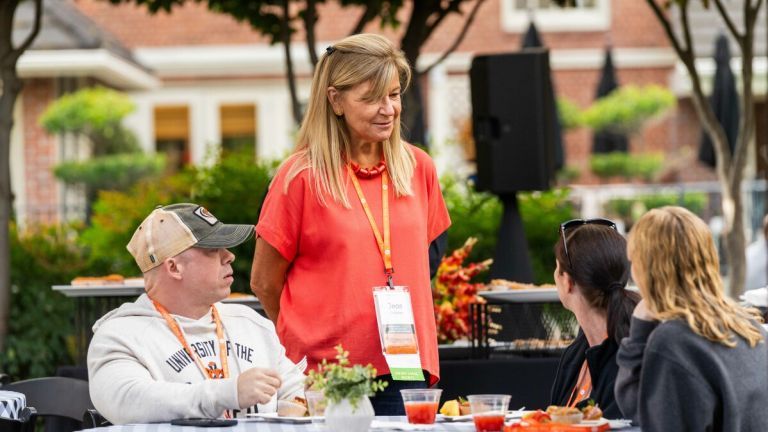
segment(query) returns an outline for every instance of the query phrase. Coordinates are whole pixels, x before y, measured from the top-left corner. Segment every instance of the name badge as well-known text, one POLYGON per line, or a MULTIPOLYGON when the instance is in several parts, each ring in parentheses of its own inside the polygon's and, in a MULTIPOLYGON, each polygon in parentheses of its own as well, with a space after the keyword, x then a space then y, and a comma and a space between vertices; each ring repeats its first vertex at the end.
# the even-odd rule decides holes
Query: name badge
POLYGON ((410 295, 407 286, 396 286, 392 288, 386 287, 374 287, 373 292, 378 327, 382 351, 391 373, 393 380, 404 381, 425 381, 420 361, 418 345, 410 295))

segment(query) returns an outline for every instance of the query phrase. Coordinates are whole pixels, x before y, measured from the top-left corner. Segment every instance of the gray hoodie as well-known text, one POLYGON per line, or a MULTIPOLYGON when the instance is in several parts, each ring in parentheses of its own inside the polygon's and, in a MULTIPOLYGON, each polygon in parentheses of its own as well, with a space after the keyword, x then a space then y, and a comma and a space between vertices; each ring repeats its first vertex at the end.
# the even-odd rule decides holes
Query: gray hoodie
POLYGON ((615 390, 616 400, 623 414, 640 425, 644 432, 657 432, 678 431, 761 432, 768 431, 768 354, 766 343, 762 342, 752 349, 741 337, 736 337, 737 344, 733 349, 708 340, 694 333, 683 320, 671 320, 660 323, 641 320, 633 317, 629 337, 623 339, 616 358, 619 368, 615 390))
MULTIPOLYGON (((237 377, 240 373, 253 367, 270 368, 278 371, 282 379, 282 386, 269 403, 258 406, 259 412, 275 412, 278 399, 291 399, 295 396, 303 396, 304 374, 285 355, 285 350, 279 341, 272 323, 247 306, 216 303, 223 324, 228 353, 229 379, 207 379, 187 353, 145 293, 132 303, 126 303, 102 317, 93 327, 94 335, 88 350, 88 365, 91 398, 97 410, 113 424, 159 422, 180 418, 205 417, 213 418, 221 416, 226 409, 238 409, 237 377)), ((215 336, 215 326, 210 312, 199 320, 175 316, 188 342, 206 367, 221 369, 218 343, 215 336)))

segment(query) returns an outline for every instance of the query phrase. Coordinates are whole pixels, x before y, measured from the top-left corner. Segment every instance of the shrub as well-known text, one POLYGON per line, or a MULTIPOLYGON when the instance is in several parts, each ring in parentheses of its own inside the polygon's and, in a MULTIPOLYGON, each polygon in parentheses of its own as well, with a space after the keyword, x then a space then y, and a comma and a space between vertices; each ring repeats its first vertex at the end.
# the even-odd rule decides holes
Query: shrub
POLYGON ((628 180, 634 178, 638 178, 649 182, 659 171, 663 167, 664 155, 659 153, 639 154, 631 154, 623 152, 612 152, 603 154, 593 154, 590 158, 590 167, 593 173, 601 178, 620 177, 628 180))
POLYGON ((616 215, 624 221, 627 228, 630 228, 639 217, 650 209, 671 205, 675 205, 684 207, 696 214, 702 214, 708 203, 708 197, 706 193, 702 192, 687 192, 679 194, 671 193, 638 196, 631 198, 626 198, 614 199, 607 202, 605 206, 606 211, 616 215))
POLYGON ((138 179, 156 176, 162 172, 165 166, 165 158, 161 155, 147 155, 140 153, 125 153, 100 157, 85 161, 69 161, 61 163, 54 168, 54 176, 68 184, 83 183, 99 190, 123 190, 134 184, 138 179))
MULTIPOLYGON (((468 237, 474 237, 478 239, 470 256, 470 261, 480 261, 495 256, 498 230, 503 211, 503 204, 494 194, 476 191, 471 182, 461 182, 450 176, 444 176, 441 181, 444 198, 452 220, 452 224, 448 231, 448 251, 460 248, 468 237)), ((556 189, 546 192, 518 193, 519 205, 524 227, 536 283, 551 283, 554 259, 553 246, 557 240, 559 223, 576 217, 572 204, 568 200, 569 191, 565 189, 556 189)))
MULTIPOLYGON (((226 223, 240 223, 255 224, 258 219, 258 213, 276 164, 271 162, 257 163, 238 154, 229 154, 211 166, 192 168, 157 182, 141 182, 127 192, 102 192, 94 207, 92 225, 83 235, 83 242, 91 251, 92 267, 104 268, 106 272, 130 275, 139 273, 133 259, 125 248, 135 229, 148 214, 158 205, 166 205, 178 202, 193 202, 206 207, 219 219, 226 223)), ((250 266, 255 242, 249 241, 231 250, 238 256, 233 265, 235 279, 232 289, 236 292, 250 292, 249 285, 250 266)))
POLYGON ((563 130, 573 129, 583 125, 582 114, 580 109, 573 102, 563 97, 557 97, 557 107, 559 116, 563 130))
POLYGON ((0 364, 3 372, 19 379, 53 375, 58 365, 72 363, 74 355, 73 318, 75 314, 74 300, 52 290, 52 285, 65 283, 88 269, 83 251, 75 243, 76 235, 75 226, 47 227, 31 227, 21 234, 13 223, 10 227, 11 247, 11 303, 8 332, 4 350, 0 355, 0 364))
MULTIPOLYGON (((257 223, 262 202, 268 189, 270 180, 277 166, 276 162, 264 162, 254 163, 252 159, 238 154, 224 156, 219 163, 207 168, 201 168, 196 172, 192 190, 192 201, 207 207, 215 216, 226 223, 253 224, 257 223)), ((252 239, 231 250, 237 257, 233 263, 234 275, 233 292, 250 292, 249 278, 255 243, 252 239)))
POLYGON ((91 87, 63 96, 49 105, 40 119, 40 124, 51 134, 73 134, 86 138, 90 145, 90 159, 78 161, 67 161, 55 167, 54 175, 67 184, 80 184, 85 186, 87 217, 91 216, 93 203, 97 198, 98 190, 124 190, 143 178, 155 177, 162 173, 166 159, 157 155, 145 156, 134 134, 122 126, 122 119, 134 110, 134 104, 126 94, 101 87, 91 87))
POLYGON ((158 205, 189 201, 192 174, 185 172, 173 176, 164 178, 157 182, 141 182, 125 192, 111 191, 102 191, 94 205, 91 224, 83 233, 80 239, 81 243, 89 252, 90 267, 102 273, 116 273, 126 275, 139 275, 139 270, 126 247, 135 229, 148 214, 158 205))
POLYGON ((559 226, 563 222, 577 217, 573 205, 568 199, 569 189, 561 188, 543 192, 523 193, 519 195, 519 206, 526 234, 534 274, 535 282, 539 284, 548 283, 553 283, 553 273, 555 266, 555 258, 553 248, 559 237, 559 226))
POLYGON ((114 139, 121 133, 121 121, 136 108, 128 96, 122 93, 102 87, 91 87, 61 97, 47 107, 40 119, 40 125, 50 133, 73 133, 106 138, 103 144, 109 148, 99 149, 99 153, 118 153, 138 151, 138 146, 135 141, 114 139))
POLYGON ((607 130, 615 132, 632 133, 640 129, 645 122, 664 113, 675 106, 676 100, 674 94, 664 87, 653 85, 642 87, 630 86, 623 86, 597 101, 582 113, 581 119, 585 125, 596 131, 602 131, 607 130))
POLYGON ((442 192, 451 218, 452 224, 448 231, 448 252, 462 247, 467 238, 473 237, 477 239, 469 258, 472 261, 481 261, 485 259, 494 257, 497 233, 503 210, 501 203, 495 195, 488 193, 476 191, 472 183, 468 182, 463 182, 451 176, 444 176, 441 180, 442 192))

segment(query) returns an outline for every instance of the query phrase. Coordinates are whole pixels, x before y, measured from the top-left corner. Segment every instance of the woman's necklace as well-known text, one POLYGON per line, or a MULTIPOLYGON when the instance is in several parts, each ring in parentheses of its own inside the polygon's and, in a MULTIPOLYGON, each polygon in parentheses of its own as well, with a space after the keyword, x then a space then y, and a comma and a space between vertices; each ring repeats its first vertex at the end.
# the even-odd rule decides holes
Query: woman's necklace
POLYGON ((373 167, 369 168, 362 168, 357 164, 351 161, 350 165, 353 171, 358 178, 372 178, 377 176, 381 174, 386 168, 385 160, 381 160, 378 164, 373 167))

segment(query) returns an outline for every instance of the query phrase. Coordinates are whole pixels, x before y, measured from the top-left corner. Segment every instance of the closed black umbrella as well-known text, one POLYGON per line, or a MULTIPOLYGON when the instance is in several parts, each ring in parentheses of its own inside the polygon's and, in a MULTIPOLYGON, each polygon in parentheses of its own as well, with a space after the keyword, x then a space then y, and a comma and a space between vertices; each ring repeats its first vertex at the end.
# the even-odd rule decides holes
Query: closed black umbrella
MULTIPOLYGON (((730 51, 728 41, 725 35, 721 34, 717 37, 715 44, 715 58, 716 66, 710 102, 714 113, 724 130, 731 153, 733 153, 736 140, 738 136, 740 114, 739 101, 734 75, 730 67, 730 51)), ((716 167, 716 159, 712 141, 707 133, 703 130, 698 158, 705 164, 711 167, 716 167)))
MULTIPOLYGON (((556 171, 562 169, 564 165, 565 155, 562 139, 562 131, 560 119, 557 113, 556 94, 554 87, 554 83, 552 83, 551 108, 553 110, 554 126, 554 135, 555 139, 554 146, 554 167, 556 171)), ((523 38, 521 49, 532 48, 542 48, 543 44, 538 31, 533 22, 531 21, 530 25, 523 38)))
MULTIPOLYGON (((594 133, 592 153, 628 152, 628 139, 625 134, 615 131, 606 130, 594 133)), ((608 95, 619 86, 612 58, 611 48, 607 47, 605 53, 605 57, 600 79, 596 92, 596 100, 608 95)))

